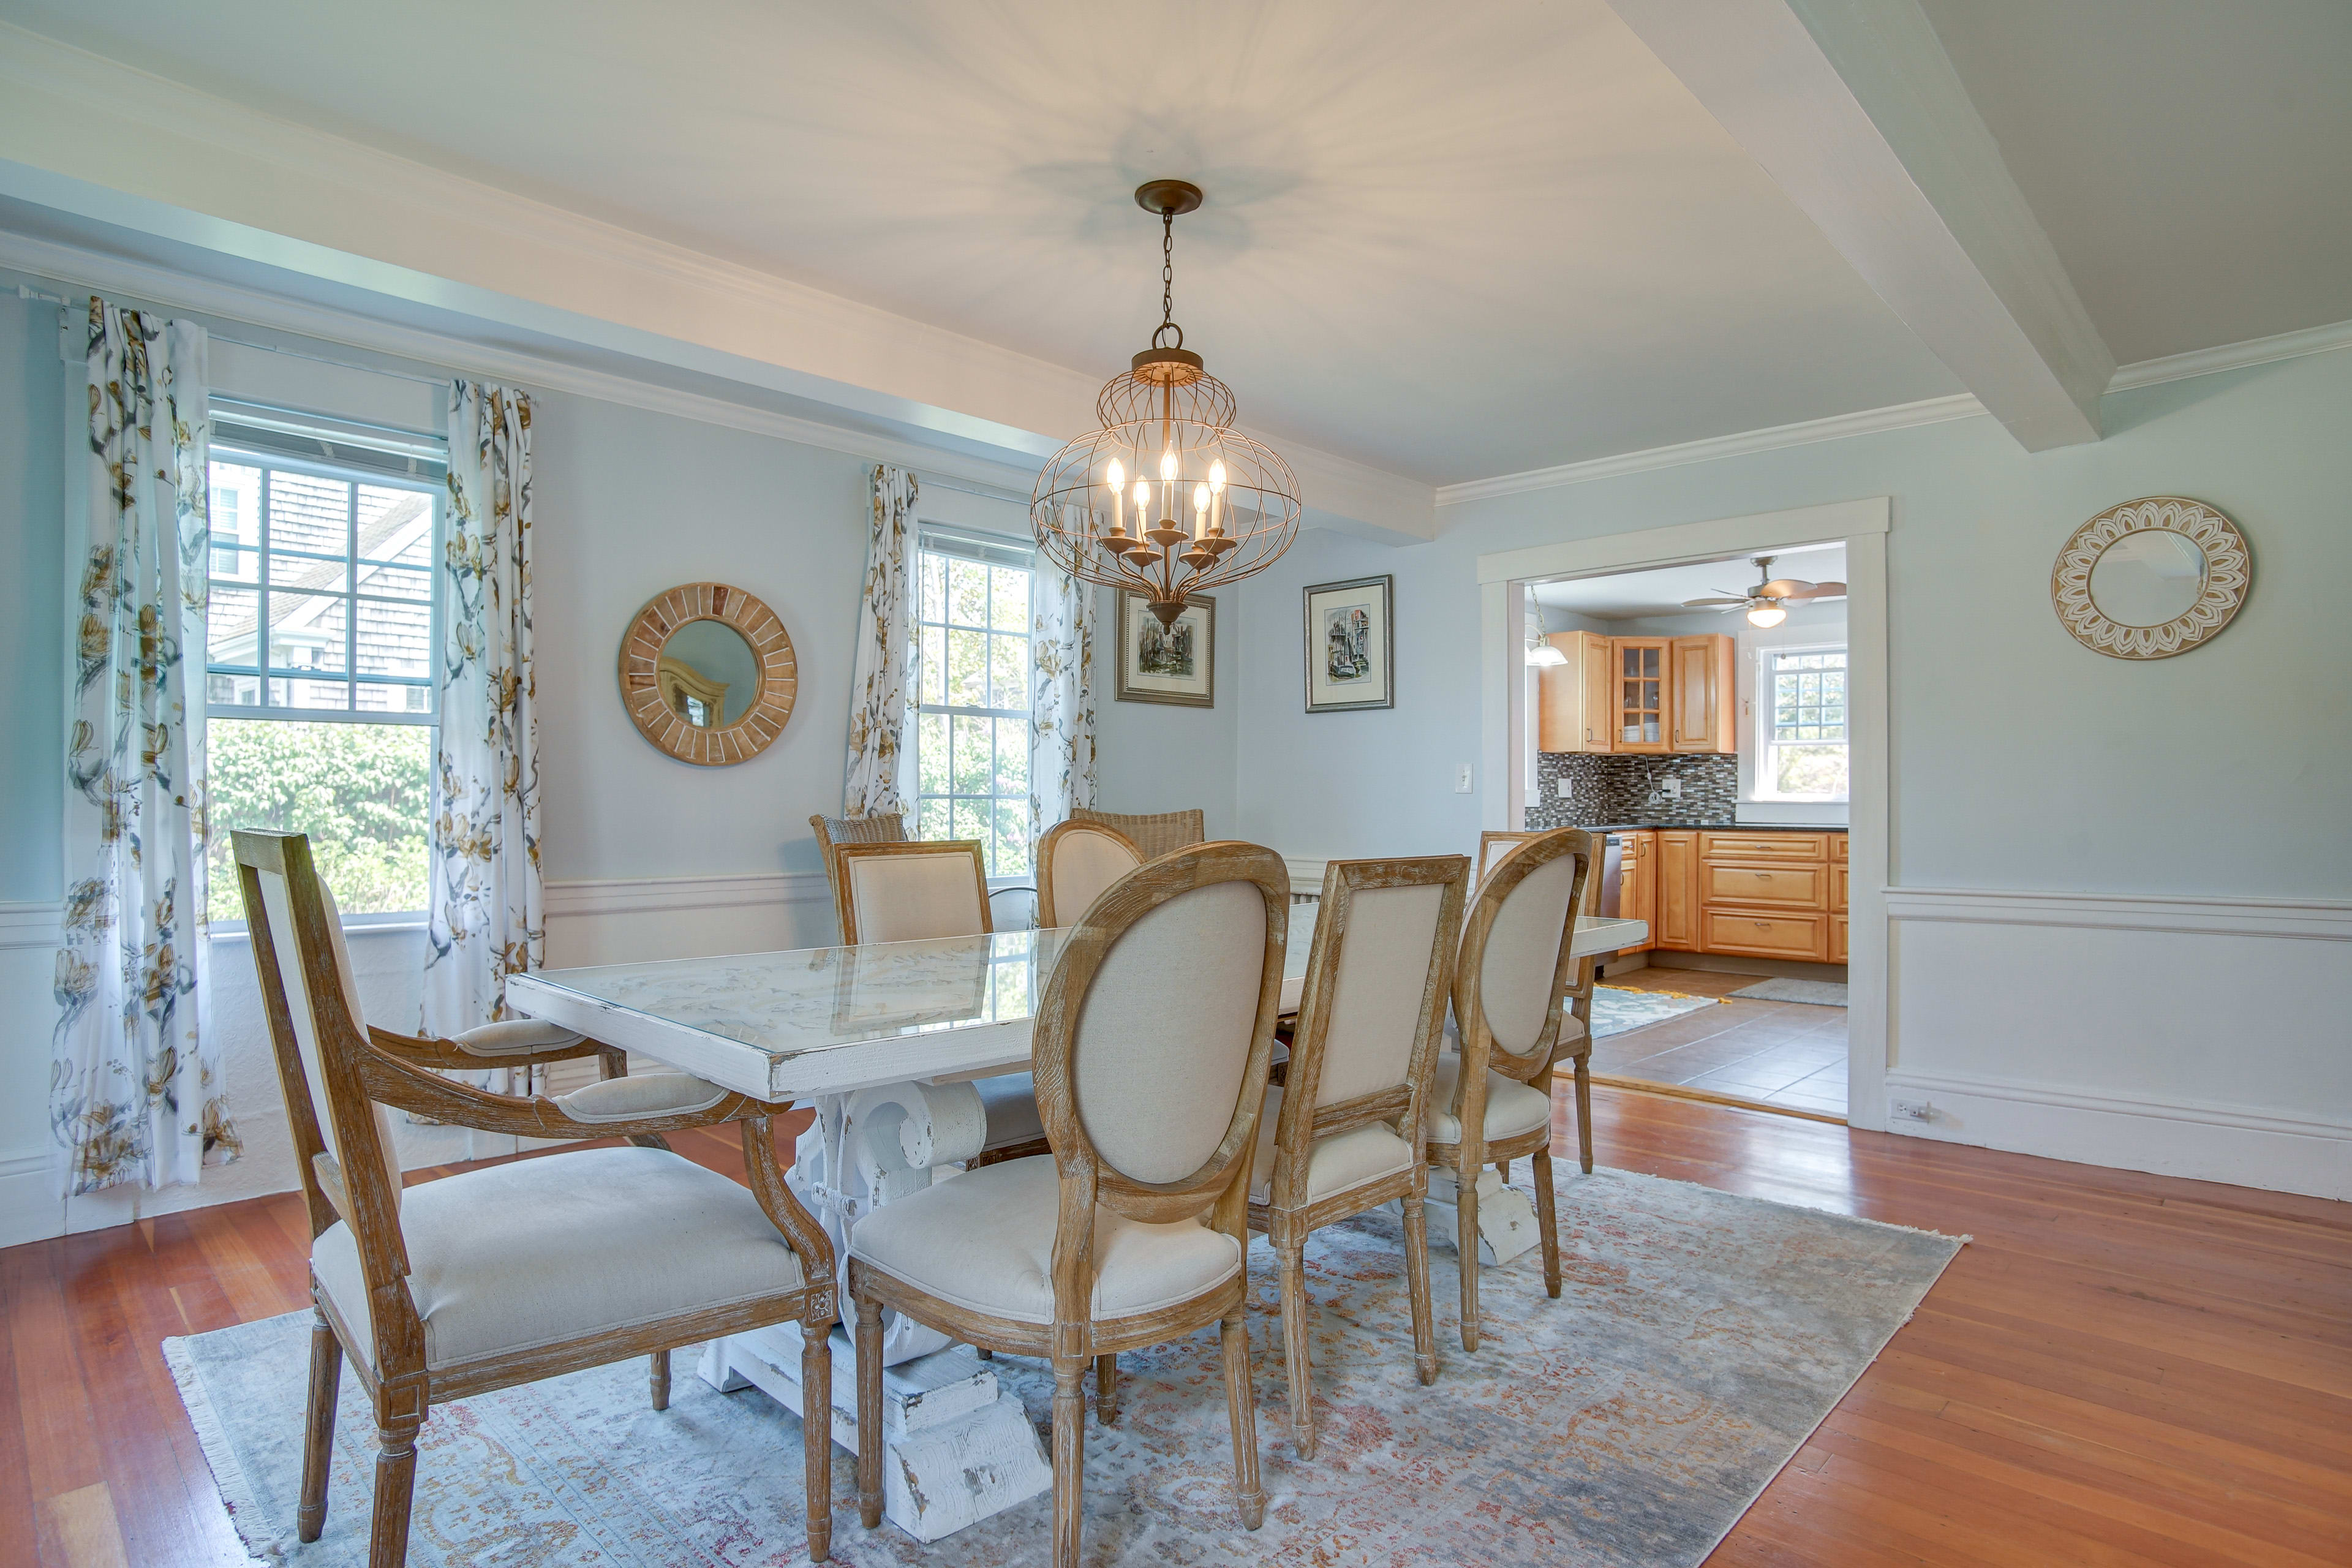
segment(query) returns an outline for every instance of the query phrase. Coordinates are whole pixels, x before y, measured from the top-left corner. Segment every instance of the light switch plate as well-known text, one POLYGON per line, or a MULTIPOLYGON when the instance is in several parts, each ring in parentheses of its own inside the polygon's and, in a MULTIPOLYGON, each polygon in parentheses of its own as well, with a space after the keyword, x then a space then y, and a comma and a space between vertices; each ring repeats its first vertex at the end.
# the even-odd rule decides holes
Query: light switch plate
POLYGON ((1473 787, 1473 764, 1465 763, 1459 765, 1454 788, 1456 793, 1471 794, 1473 787))

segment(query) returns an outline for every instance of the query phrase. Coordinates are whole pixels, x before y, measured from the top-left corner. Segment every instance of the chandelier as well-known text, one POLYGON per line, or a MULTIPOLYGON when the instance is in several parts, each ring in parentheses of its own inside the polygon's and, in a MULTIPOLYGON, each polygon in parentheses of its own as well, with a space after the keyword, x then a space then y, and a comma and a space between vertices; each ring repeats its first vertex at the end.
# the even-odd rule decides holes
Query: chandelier
POLYGON ((1173 624, 1192 595, 1245 578, 1274 563, 1294 540, 1302 513, 1297 480, 1280 456, 1232 428, 1237 407, 1230 388, 1206 373, 1202 356, 1185 348, 1182 330, 1172 319, 1172 220, 1201 206, 1202 193, 1188 181, 1155 179, 1136 189, 1138 205, 1161 216, 1163 226, 1163 320, 1127 372, 1105 384, 1097 401, 1098 428, 1067 443, 1046 462, 1032 492, 1032 523, 1037 546, 1054 563, 1080 579, 1141 595, 1162 625, 1173 624))

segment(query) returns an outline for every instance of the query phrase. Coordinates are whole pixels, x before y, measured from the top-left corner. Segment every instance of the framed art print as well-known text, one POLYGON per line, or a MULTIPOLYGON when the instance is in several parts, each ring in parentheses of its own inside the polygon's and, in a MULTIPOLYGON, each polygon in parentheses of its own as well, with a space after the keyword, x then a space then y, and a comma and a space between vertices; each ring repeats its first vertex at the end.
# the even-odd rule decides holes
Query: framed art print
POLYGON ((1308 586, 1305 590, 1306 712, 1314 713, 1393 707, 1392 575, 1308 586))
POLYGON ((1213 707, 1214 600, 1205 595, 1192 598, 1171 624, 1163 627, 1142 595, 1122 592, 1118 595, 1117 700, 1213 707))

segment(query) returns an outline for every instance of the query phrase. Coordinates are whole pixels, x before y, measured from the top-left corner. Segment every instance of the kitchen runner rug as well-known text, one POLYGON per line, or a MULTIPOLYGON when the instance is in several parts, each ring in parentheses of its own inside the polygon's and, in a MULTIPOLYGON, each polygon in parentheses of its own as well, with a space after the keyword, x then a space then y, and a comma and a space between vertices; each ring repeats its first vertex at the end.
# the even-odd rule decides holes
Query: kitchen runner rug
MULTIPOLYGON (((1289 1439, 1272 1259, 1260 1239, 1251 1255, 1258 1432, 1268 1505, 1262 1531, 1243 1531, 1232 1501, 1230 1443, 1213 1329, 1122 1359, 1121 1415, 1111 1428, 1089 1420, 1086 1441, 1086 1561, 1090 1564, 1396 1564, 1679 1568, 1704 1559, 1908 1317, 1962 1243, 1957 1239, 1612 1170, 1580 1176, 1569 1162, 1558 1184, 1565 1290, 1547 1300, 1537 1250, 1485 1275, 1481 1351, 1461 1351, 1452 1252, 1432 1247, 1441 1377, 1425 1389, 1414 1378, 1400 1226, 1380 1214, 1317 1232, 1307 1248, 1321 1443, 1315 1460, 1299 1461, 1289 1439)), ((668 1412, 651 1411, 641 1359, 436 1407, 422 1432, 409 1563, 415 1568, 746 1567, 804 1563, 799 1421, 754 1388, 721 1395, 693 1374, 694 1354, 679 1351, 668 1412)), ((290 1567, 362 1568, 375 1449, 370 1409, 346 1372, 323 1539, 295 1542, 310 1319, 299 1312, 163 1343, 222 1494, 248 1548, 290 1567)), ((834 1561, 848 1564, 1046 1564, 1051 1555, 1049 1497, 1040 1497, 925 1548, 890 1525, 858 1526, 851 1457, 835 1450, 834 1561)), ((1041 1362, 1001 1356, 992 1365, 1045 1426, 1052 1384, 1041 1362)))
POLYGON ((1733 992, 1731 995, 1744 999, 1803 1004, 1843 1008, 1849 1006, 1847 984, 1787 977, 1774 977, 1733 992))
POLYGON ((1609 1037, 1720 1003, 1719 998, 1667 992, 1623 988, 1601 984, 1595 985, 1591 1019, 1593 1039, 1609 1037))

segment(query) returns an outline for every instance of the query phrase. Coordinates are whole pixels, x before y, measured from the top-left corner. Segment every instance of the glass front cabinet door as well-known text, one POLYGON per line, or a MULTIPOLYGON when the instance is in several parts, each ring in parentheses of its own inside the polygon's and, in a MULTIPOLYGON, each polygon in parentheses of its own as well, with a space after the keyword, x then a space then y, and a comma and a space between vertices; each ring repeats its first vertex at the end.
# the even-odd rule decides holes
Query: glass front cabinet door
POLYGON ((1620 752, 1666 752, 1673 750, 1667 730, 1668 639, 1659 638, 1615 638, 1619 668, 1617 721, 1614 750, 1620 752))

